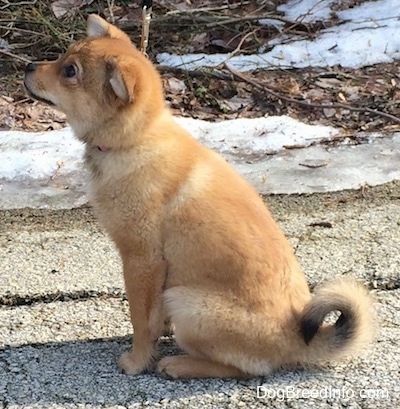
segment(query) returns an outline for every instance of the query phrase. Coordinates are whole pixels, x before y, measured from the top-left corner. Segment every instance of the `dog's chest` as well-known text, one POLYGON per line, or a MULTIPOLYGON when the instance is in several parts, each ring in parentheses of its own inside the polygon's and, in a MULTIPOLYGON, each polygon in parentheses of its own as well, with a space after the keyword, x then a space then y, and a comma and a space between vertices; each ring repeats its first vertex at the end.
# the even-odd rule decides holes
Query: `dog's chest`
POLYGON ((129 177, 121 180, 101 184, 97 180, 92 181, 91 192, 93 205, 98 219, 119 248, 126 246, 129 242, 131 246, 143 236, 147 236, 150 230, 154 228, 154 224, 152 221, 153 215, 150 211, 150 202, 146 194, 129 177))
POLYGON ((115 241, 119 241, 122 237, 126 240, 132 240, 136 236, 149 229, 154 227, 154 215, 159 213, 162 199, 160 185, 146 166, 140 166, 131 159, 114 157, 110 155, 99 156, 95 154, 94 157, 87 157, 88 166, 91 172, 90 200, 94 207, 98 218, 102 224, 115 241))

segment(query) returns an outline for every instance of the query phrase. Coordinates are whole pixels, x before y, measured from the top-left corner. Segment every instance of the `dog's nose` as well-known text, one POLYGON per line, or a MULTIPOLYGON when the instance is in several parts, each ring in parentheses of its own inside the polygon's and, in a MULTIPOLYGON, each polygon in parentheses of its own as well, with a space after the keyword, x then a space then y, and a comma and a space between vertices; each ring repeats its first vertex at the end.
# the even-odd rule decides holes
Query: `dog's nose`
POLYGON ((27 73, 32 72, 36 70, 37 66, 35 63, 28 63, 25 68, 25 72, 27 73))

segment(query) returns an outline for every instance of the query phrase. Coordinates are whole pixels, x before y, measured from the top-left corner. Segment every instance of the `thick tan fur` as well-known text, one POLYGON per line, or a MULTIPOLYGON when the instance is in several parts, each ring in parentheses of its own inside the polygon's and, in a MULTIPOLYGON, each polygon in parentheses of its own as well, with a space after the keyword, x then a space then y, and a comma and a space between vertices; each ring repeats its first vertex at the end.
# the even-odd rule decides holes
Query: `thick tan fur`
POLYGON ((32 64, 26 68, 25 87, 31 95, 52 104, 65 113, 76 135, 86 146, 86 161, 92 176, 91 197, 99 218, 118 247, 121 256, 134 333, 133 350, 120 358, 120 366, 126 373, 137 374, 151 368, 156 356, 156 343, 168 319, 173 323, 177 342, 188 355, 162 358, 156 369, 172 377, 244 377, 269 374, 283 364, 304 363, 336 358, 357 351, 370 340, 372 331, 370 296, 363 287, 350 280, 341 280, 328 283, 311 296, 305 277, 287 240, 256 191, 217 154, 201 145, 176 123, 164 104, 161 80, 155 68, 131 43, 126 35, 97 16, 90 16, 88 22, 88 38, 72 45, 58 61, 32 64), (334 310, 342 311, 342 315, 335 325, 322 324, 325 315, 334 310))

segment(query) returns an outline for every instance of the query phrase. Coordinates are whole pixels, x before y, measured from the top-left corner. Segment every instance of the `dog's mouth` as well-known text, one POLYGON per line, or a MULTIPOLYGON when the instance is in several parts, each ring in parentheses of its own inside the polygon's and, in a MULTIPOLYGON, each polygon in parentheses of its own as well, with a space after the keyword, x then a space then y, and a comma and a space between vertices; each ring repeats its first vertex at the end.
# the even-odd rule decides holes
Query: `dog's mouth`
POLYGON ((50 100, 47 99, 37 95, 31 91, 28 87, 26 83, 24 83, 24 87, 28 95, 34 99, 47 104, 51 106, 55 106, 55 103, 50 100))

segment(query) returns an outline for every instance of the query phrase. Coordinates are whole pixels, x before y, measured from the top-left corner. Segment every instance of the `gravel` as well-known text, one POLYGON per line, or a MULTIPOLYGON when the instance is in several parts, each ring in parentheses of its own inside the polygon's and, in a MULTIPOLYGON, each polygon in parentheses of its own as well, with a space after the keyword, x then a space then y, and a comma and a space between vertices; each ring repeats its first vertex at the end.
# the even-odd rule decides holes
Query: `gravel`
MULTIPOLYGON (((371 288, 375 295, 379 328, 375 343, 360 356, 338 363, 326 363, 316 367, 282 369, 272 377, 247 380, 208 380, 170 381, 152 373, 133 377, 120 374, 116 364, 118 356, 130 346, 131 330, 120 270, 120 263, 114 246, 99 227, 88 208, 65 211, 36 210, 0 211, 0 408, 86 408, 264 408, 389 408, 400 407, 400 379, 398 358, 400 351, 400 290, 398 269, 400 264, 400 183, 396 182, 384 186, 358 191, 297 196, 272 196, 267 199, 271 208, 293 244, 312 286, 326 278, 343 274, 357 276, 371 288)), ((179 352, 172 339, 165 337, 160 340, 161 356, 179 352)))

